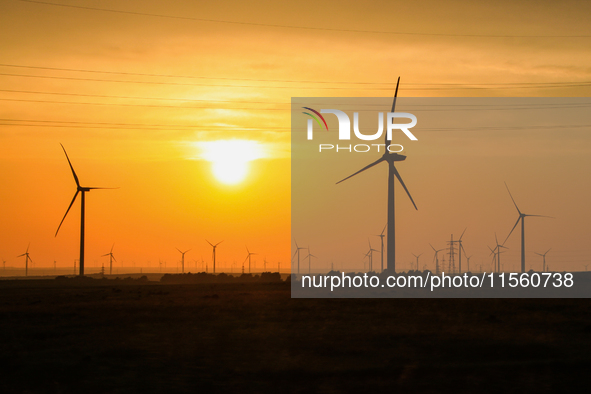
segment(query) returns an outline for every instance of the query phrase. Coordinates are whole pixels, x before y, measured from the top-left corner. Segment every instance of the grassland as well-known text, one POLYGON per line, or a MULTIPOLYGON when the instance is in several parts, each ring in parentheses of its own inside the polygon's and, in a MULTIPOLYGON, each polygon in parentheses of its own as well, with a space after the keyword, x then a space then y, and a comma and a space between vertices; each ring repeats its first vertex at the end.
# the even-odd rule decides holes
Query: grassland
POLYGON ((169 285, 152 282, 143 283, 104 281, 60 285, 55 281, 0 281, 0 351, 3 361, 0 371, 0 393, 148 393, 203 392, 333 393, 344 392, 367 393, 379 391, 421 393, 575 392, 585 389, 591 360, 591 302, 587 300, 545 300, 461 299, 435 300, 395 299, 290 299, 290 283, 259 284, 169 285))

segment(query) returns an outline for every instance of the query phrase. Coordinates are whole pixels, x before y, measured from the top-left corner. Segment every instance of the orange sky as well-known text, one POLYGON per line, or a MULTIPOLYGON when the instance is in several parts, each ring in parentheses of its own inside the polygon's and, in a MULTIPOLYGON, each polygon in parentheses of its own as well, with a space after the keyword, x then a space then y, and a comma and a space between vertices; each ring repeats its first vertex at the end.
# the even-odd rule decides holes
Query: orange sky
MULTIPOLYGON (((204 240, 223 241, 217 258, 228 264, 244 260, 247 244, 261 267, 263 258, 288 265, 290 258, 290 98, 305 96, 391 96, 396 78, 402 75, 401 96, 446 96, 589 97, 591 68, 589 4, 578 2, 495 2, 485 6, 471 2, 302 2, 283 4, 273 2, 64 1, 56 3, 157 15, 153 16, 66 7, 22 1, 3 1, 0 19, 0 119, 0 256, 11 266, 23 266, 23 259, 15 258, 31 243, 30 253, 37 266, 71 266, 78 253, 79 204, 75 205, 56 239, 54 233, 76 189, 59 144, 65 145, 83 185, 115 187, 119 190, 93 191, 87 195, 87 267, 99 267, 114 242, 116 258, 128 267, 132 264, 156 267, 159 258, 176 267, 179 255, 174 248, 191 249, 186 260, 210 259, 211 249, 204 240), (235 186, 225 186, 212 176, 211 163, 200 158, 194 142, 230 139, 256 140, 267 149, 267 157, 251 161, 247 180, 235 186)), ((587 264, 589 251, 579 244, 561 247, 578 264, 587 264)), ((465 226, 460 222, 452 229, 442 226, 436 230, 443 234, 459 231, 465 226)), ((483 236, 470 240, 482 247, 489 240, 483 236)), ((586 182, 587 169, 582 167, 579 179, 586 182)), ((412 177, 412 170, 404 169, 403 177, 412 177)))

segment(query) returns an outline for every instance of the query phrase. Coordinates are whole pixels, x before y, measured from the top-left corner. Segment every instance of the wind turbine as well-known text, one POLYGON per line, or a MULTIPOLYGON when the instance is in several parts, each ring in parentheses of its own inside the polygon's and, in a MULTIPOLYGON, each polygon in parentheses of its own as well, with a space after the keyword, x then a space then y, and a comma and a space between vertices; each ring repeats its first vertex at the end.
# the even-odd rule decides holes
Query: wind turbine
POLYGON ((298 258, 297 259, 298 264, 297 265, 297 273, 300 274, 300 250, 307 249, 305 248, 300 248, 295 240, 294 241, 296 245, 296 251, 293 256, 292 259, 294 258, 297 253, 298 258))
POLYGON ((216 260, 216 248, 219 244, 223 242, 223 240, 214 245, 215 244, 213 244, 207 240, 206 241, 212 246, 213 250, 212 252, 213 268, 213 274, 215 274, 216 260))
POLYGON ((465 229, 458 240, 456 241, 458 244, 458 258, 459 264, 458 273, 460 273, 461 275, 462 270, 461 259, 462 251, 464 251, 464 255, 465 255, 465 251, 462 244, 462 238, 464 234, 467 229, 467 226, 465 229))
MULTIPOLYGON (((184 273, 184 262, 185 254, 192 249, 187 250, 184 252, 179 249, 180 248, 176 248, 178 252, 179 251, 181 253, 182 257, 182 273, 184 273)), ((178 265, 177 267, 177 273, 178 271, 178 265)))
POLYGON ((413 256, 417 257, 416 258, 416 270, 419 270, 419 257, 424 253, 422 253, 418 255, 415 255, 413 252, 413 256))
POLYGON ((372 272, 373 272, 373 252, 378 252, 378 251, 372 248, 369 238, 368 237, 369 251, 368 250, 369 258, 369 271, 372 272))
POLYGON ((18 256, 16 257, 21 257, 26 256, 25 261, 25 276, 28 276, 28 264, 30 260, 32 263, 32 260, 29 255, 29 252, 28 252, 30 244, 27 247, 26 251, 25 253, 18 256))
POLYGON ((551 218, 550 216, 538 215, 534 215, 522 213, 519 209, 512 196, 505 181, 505 185, 516 208, 519 214, 519 216, 514 226, 510 232, 506 239, 503 245, 510 236, 515 228, 521 220, 521 273, 525 272, 525 217, 531 216, 534 217, 544 217, 551 218))
MULTIPOLYGON (((388 135, 386 132, 385 141, 385 151, 382 157, 351 175, 336 183, 338 184, 384 161, 388 164, 388 199, 387 218, 388 216, 387 226, 388 230, 387 235, 387 265, 386 269, 395 272, 395 209, 394 178, 395 176, 403 187, 415 208, 418 209, 399 173, 394 164, 397 161, 402 161, 406 159, 405 155, 389 152, 390 140, 388 140, 388 135)), ((395 112, 395 106, 400 78, 399 76, 392 106, 392 112, 395 112)))
POLYGON ((387 225, 386 224, 383 230, 380 235, 375 235, 381 238, 381 272, 383 272, 384 268, 384 240, 385 234, 384 234, 387 225))
POLYGON ((470 267, 469 265, 470 259, 472 256, 473 255, 469 256, 466 257, 467 261, 467 272, 470 272, 470 267))
POLYGON ((113 252, 114 244, 113 244, 111 249, 109 253, 101 256, 102 257, 109 256, 110 258, 110 275, 112 275, 112 262, 116 260, 113 254, 113 252))
POLYGON ((307 249, 308 253, 308 257, 307 255, 309 266, 309 274, 311 274, 311 259, 312 257, 316 258, 318 257, 310 253, 310 248, 308 247, 307 249))
POLYGON ((248 255, 247 256, 243 263, 243 266, 246 260, 248 260, 249 264, 249 275, 251 272, 251 255, 256 255, 256 253, 251 253, 248 248, 249 247, 246 247, 248 255))
POLYGON ((546 262, 545 258, 547 253, 551 250, 551 248, 546 251, 546 252, 542 254, 535 252, 534 253, 538 255, 543 257, 543 271, 541 272, 545 272, 546 270, 546 262))
POLYGON ((442 251, 446 249, 442 249, 436 250, 430 243, 429 245, 431 246, 435 253, 434 254, 434 260, 436 264, 436 275, 440 274, 439 273, 439 265, 438 254, 441 250, 442 251))
POLYGON ((60 144, 65 154, 77 186, 77 190, 65 214, 56 231, 55 236, 56 237, 65 219, 76 199, 79 193, 81 194, 81 213, 80 236, 80 246, 79 269, 79 275, 82 276, 84 275, 84 258, 85 236, 85 194, 91 190, 98 189, 112 189, 114 188, 94 187, 85 187, 81 186, 77 175, 71 163, 64 146, 60 144))

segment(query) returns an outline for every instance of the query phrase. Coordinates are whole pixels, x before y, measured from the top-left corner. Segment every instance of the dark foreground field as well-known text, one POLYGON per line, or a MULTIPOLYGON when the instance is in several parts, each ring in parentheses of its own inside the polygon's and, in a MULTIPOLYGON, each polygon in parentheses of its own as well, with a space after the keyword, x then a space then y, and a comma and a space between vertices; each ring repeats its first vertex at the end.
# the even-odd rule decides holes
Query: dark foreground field
POLYGON ((301 392, 344 392, 369 393, 378 391, 423 393, 588 392, 591 361, 591 303, 587 300, 425 300, 391 299, 370 300, 336 299, 291 299, 289 284, 179 285, 143 284, 119 284, 60 287, 53 281, 0 281, 0 393, 56 393, 301 392))

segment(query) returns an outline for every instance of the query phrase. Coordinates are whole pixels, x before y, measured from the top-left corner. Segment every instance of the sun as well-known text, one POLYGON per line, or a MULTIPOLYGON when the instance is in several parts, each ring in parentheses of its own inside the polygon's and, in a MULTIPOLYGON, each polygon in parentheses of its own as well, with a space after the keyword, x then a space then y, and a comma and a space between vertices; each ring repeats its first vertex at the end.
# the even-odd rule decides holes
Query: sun
POLYGON ((243 181, 248 174, 249 162, 258 159, 265 157, 265 153, 262 144, 257 141, 232 139, 234 140, 222 140, 202 142, 196 143, 196 146, 202 150, 200 157, 212 163, 212 170, 215 177, 219 182, 229 185, 234 185, 243 181))

